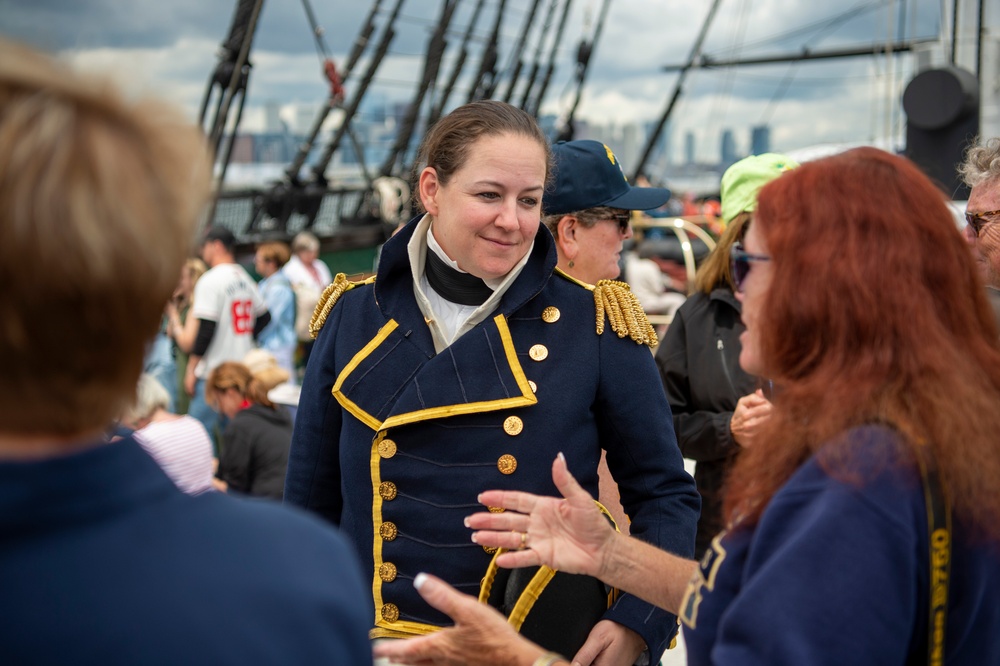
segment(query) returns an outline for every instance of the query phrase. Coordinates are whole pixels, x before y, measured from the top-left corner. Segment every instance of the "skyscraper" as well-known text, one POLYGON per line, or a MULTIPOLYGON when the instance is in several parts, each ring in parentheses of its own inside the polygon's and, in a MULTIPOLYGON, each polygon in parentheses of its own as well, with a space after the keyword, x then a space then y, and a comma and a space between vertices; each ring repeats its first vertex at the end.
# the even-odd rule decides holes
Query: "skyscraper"
POLYGON ((770 128, 766 125, 752 127, 751 132, 751 154, 756 155, 771 152, 770 147, 770 128))
POLYGON ((720 166, 725 169, 739 159, 736 149, 734 136, 732 130, 728 129, 722 131, 721 140, 721 155, 720 166))

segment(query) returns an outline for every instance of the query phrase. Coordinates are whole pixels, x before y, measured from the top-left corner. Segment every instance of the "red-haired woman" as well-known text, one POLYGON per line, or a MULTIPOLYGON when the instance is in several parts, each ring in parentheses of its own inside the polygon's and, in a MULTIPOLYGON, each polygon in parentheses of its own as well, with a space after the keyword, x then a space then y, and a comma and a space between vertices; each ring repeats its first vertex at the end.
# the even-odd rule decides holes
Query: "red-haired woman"
MULTIPOLYGON (((992 315, 974 265, 939 191, 908 160, 864 147, 805 165, 765 185, 743 247, 732 253, 746 327, 740 361, 745 370, 781 384, 764 437, 738 459, 729 480, 726 507, 731 523, 699 565, 610 532, 558 456, 552 476, 567 501, 493 490, 479 496, 483 504, 512 510, 498 514, 477 514, 467 519, 477 543, 524 549, 504 554, 501 565, 519 566, 545 563, 564 571, 590 573, 678 613, 685 623, 689 664, 1000 664, 1000 446, 1000 357, 992 315)), ((413 659, 455 647, 473 663, 492 663, 493 650, 513 657, 502 663, 564 663, 516 639, 492 615, 426 575, 415 582, 431 604, 449 609, 457 627, 411 645, 386 646, 375 651, 413 659)))

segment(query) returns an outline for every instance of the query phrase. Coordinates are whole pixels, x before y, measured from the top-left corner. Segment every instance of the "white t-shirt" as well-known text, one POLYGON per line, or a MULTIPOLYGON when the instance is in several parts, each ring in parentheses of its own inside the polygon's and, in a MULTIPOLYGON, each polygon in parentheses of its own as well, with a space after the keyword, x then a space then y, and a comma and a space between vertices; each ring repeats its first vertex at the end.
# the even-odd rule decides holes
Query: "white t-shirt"
POLYGON ((216 322, 216 328, 210 344, 195 370, 196 378, 205 379, 213 368, 226 361, 241 361, 250 350, 254 348, 253 332, 257 317, 264 313, 267 308, 254 282, 248 273, 239 264, 221 264, 209 270, 196 282, 189 316, 216 322))

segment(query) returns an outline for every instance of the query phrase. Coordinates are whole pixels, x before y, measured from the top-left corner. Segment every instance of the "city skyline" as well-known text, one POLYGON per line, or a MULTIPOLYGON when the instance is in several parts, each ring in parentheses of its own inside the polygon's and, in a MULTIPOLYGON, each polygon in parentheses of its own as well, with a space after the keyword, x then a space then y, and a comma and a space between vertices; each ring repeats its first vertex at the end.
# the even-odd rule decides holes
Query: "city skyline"
MULTIPOLYGON (((845 7, 821 7, 803 0, 728 0, 709 29, 703 53, 719 59, 869 44, 874 53, 891 38, 944 38, 944 43, 924 45, 916 55, 859 58, 754 67, 692 70, 671 120, 675 160, 682 137, 694 135, 698 161, 717 153, 717 137, 722 129, 770 125, 772 149, 786 151, 829 142, 869 142, 890 136, 899 144, 905 123, 897 101, 920 62, 934 67, 945 63, 952 14, 933 0, 894 3, 872 0, 845 7)), ((131 90, 163 94, 195 115, 221 41, 230 23, 233 4, 178 0, 167 6, 148 0, 133 0, 126 11, 115 0, 81 0, 73 4, 0 0, 0 32, 54 51, 85 69, 111 71, 131 90)), ((594 53, 577 116, 588 123, 649 124, 660 116, 678 78, 663 71, 663 65, 684 63, 707 13, 708 3, 691 0, 663 3, 640 0, 615 0, 594 53)), ((307 108, 323 103, 326 88, 305 18, 297 3, 265 3, 255 47, 244 128, 251 132, 264 126, 268 104, 277 105, 281 115, 308 117, 307 108)), ((399 32, 370 92, 395 101, 408 101, 419 73, 430 32, 440 8, 440 3, 405 1, 399 32)), ((589 18, 591 31, 600 1, 574 3, 550 92, 542 106, 542 114, 565 115, 575 92, 572 81, 574 55, 589 18)), ((314 6, 334 58, 341 67, 369 6, 364 3, 331 2, 314 6)), ((975 66, 973 2, 962 1, 956 58, 966 69, 975 66)), ((509 0, 501 56, 502 69, 511 63, 511 50, 530 1, 509 0)), ((986 3, 983 62, 995 63, 1000 57, 997 29, 1000 7, 986 3)), ((443 68, 450 66, 473 3, 459 3, 443 68)), ((995 67, 982 91, 995 102, 998 88, 995 67)), ((984 114, 984 129, 1000 126, 995 109, 984 114)), ((537 51, 533 32, 523 52, 529 58, 537 51)), ((471 56, 475 61, 485 28, 481 25, 471 56)), ((495 10, 497 2, 485 2, 486 15, 495 10)))

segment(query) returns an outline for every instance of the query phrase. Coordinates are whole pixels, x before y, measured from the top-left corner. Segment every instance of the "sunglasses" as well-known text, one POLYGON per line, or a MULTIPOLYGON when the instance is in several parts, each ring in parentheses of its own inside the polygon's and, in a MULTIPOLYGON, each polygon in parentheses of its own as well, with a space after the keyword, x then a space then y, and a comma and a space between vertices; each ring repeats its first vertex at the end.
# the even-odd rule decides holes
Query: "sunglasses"
POLYGON ((730 255, 731 263, 731 269, 734 285, 737 292, 742 292, 744 283, 750 272, 753 262, 766 262, 771 260, 771 256, 747 253, 741 244, 736 244, 731 247, 730 255))
POLYGON ((1000 215, 1000 210, 999 210, 980 213, 965 213, 965 218, 968 224, 973 230, 976 237, 980 235, 981 230, 985 227, 986 224, 997 221, 998 220, 988 219, 1000 215))
POLYGON ((610 214, 609 219, 616 221, 619 227, 619 232, 624 233, 628 230, 631 219, 631 211, 623 211, 610 214))

